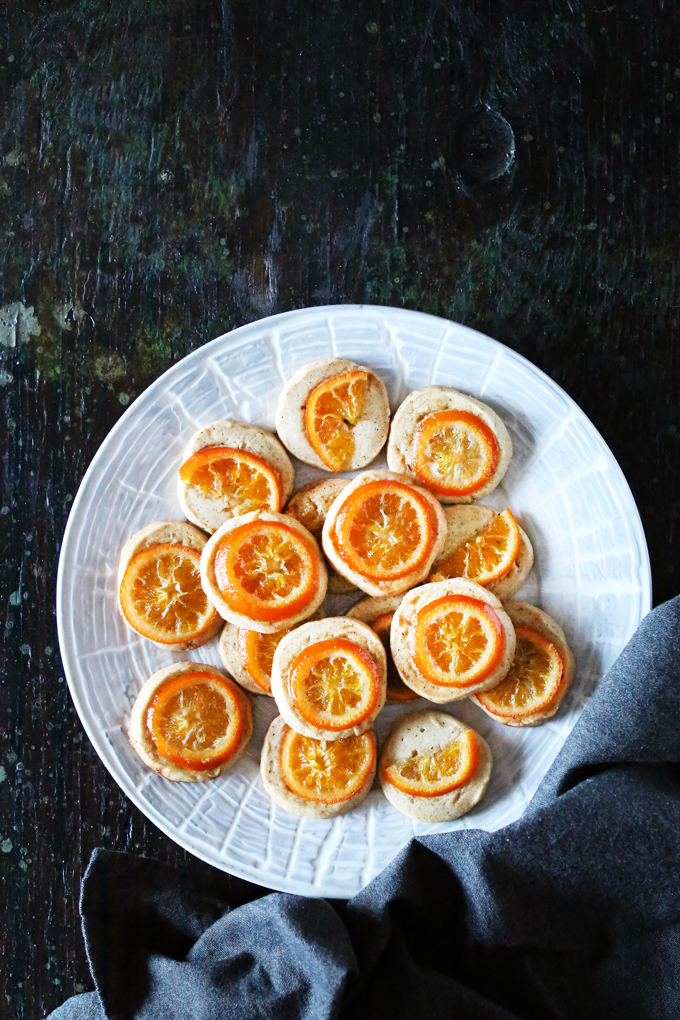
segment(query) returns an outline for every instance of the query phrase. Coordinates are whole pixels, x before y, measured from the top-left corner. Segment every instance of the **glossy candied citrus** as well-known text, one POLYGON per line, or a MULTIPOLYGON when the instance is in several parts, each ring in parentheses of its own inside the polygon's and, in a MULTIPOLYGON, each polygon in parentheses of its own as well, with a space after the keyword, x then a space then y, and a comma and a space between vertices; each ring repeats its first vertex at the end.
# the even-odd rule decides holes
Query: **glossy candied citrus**
POLYGON ((298 613, 309 603, 316 590, 318 571, 316 553, 310 541, 291 527, 276 521, 255 520, 241 525, 226 533, 217 545, 214 557, 214 570, 215 580, 225 601, 235 611, 251 619, 267 622, 278 622, 298 613))
POLYGON ((120 605, 126 620, 137 632, 156 642, 169 645, 192 641, 206 631, 216 620, 216 611, 203 591, 200 579, 200 553, 194 549, 178 544, 160 544, 141 551, 132 558, 125 571, 120 589, 120 605))
POLYGON ((332 638, 314 643, 297 655, 290 667, 288 678, 289 694, 300 717, 306 722, 319 729, 337 732, 359 725, 373 713, 379 701, 381 686, 380 675, 374 659, 358 645, 348 639, 332 638))
POLYGON ((434 797, 446 794, 467 784, 474 776, 479 760, 479 747, 474 731, 469 729, 454 741, 442 748, 411 756, 394 762, 383 770, 382 775, 389 783, 404 793, 418 797, 434 797))
POLYGON ((520 719, 547 708, 559 691, 563 675, 563 662, 554 644, 530 628, 518 626, 515 630, 517 642, 515 656, 509 672, 506 677, 498 686, 487 692, 480 693, 475 696, 481 705, 492 714, 505 719, 520 719))
POLYGON ((247 451, 225 447, 208 447, 198 451, 182 464, 179 470, 180 478, 189 484, 198 488, 204 496, 214 500, 223 508, 237 515, 259 510, 281 511, 282 495, 278 475, 265 460, 247 451))
POLYGON ((274 654, 279 643, 286 634, 290 633, 290 628, 269 634, 264 634, 253 630, 239 629, 239 649, 242 665, 254 682, 267 694, 271 693, 271 673, 274 654))
POLYGON ((325 380, 310 392, 305 411, 305 428, 311 445, 326 467, 335 472, 342 470, 351 460, 355 447, 353 428, 361 419, 364 408, 368 373, 364 371, 352 371, 325 380))
POLYGON ((232 757, 238 746, 243 728, 243 711, 238 697, 231 683, 210 673, 195 672, 184 674, 161 685, 152 700, 147 713, 147 724, 153 741, 161 757, 179 766, 196 771, 204 771, 222 764, 232 757))
POLYGON ((372 622, 371 627, 380 639, 386 651, 387 669, 386 701, 393 703, 407 703, 418 699, 419 695, 410 689, 403 681, 393 661, 390 644, 391 626, 394 614, 389 612, 378 617, 372 622))
POLYGON ((481 585, 488 585, 504 577, 512 567, 518 555, 521 539, 519 528, 512 512, 508 508, 503 513, 495 515, 489 526, 458 548, 438 566, 432 577, 432 581, 458 577, 462 577, 472 580, 481 585))
POLYGON ((478 416, 466 411, 448 410, 429 414, 419 422, 414 432, 411 455, 415 473, 432 491, 444 496, 461 496, 472 495, 484 486, 493 475, 499 460, 499 446, 493 431, 478 416))
POLYGON ((372 732, 331 741, 303 736, 289 728, 282 740, 280 762, 284 781, 291 791, 306 800, 328 804, 343 802, 358 793, 370 777, 376 760, 376 748, 375 739, 372 732))
POLYGON ((494 609, 483 601, 466 596, 450 594, 437 599, 427 604, 417 612, 409 628, 408 641, 417 668, 428 681, 438 686, 462 688, 482 682, 496 669, 502 657, 505 645, 503 627, 494 609))
POLYGON ((337 515, 334 528, 336 552, 353 571, 371 580, 380 581, 398 580, 419 569, 431 554, 437 534, 434 512, 423 495, 415 488, 396 480, 374 480, 361 485, 348 494, 337 515))

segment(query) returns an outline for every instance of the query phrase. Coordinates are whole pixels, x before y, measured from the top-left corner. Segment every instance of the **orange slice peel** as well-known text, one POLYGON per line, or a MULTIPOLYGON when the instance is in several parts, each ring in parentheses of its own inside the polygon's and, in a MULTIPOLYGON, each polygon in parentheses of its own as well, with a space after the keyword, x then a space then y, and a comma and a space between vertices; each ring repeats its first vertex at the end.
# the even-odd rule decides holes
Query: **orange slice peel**
POLYGON ((348 372, 325 380, 312 390, 308 397, 305 410, 305 428, 309 442, 325 466, 333 472, 340 471, 351 462, 355 446, 353 429, 361 419, 364 408, 368 373, 360 370, 348 372))
POLYGON ((177 766, 199 772, 215 768, 229 760, 237 749, 243 729, 243 711, 238 697, 231 684, 211 673, 196 672, 183 674, 162 684, 155 694, 147 711, 147 725, 153 741, 160 756, 177 766))
POLYGON ((415 473, 433 492, 443 496, 462 497, 474 494, 488 483, 496 470, 500 455, 498 442, 493 432, 481 418, 470 412, 459 410, 446 410, 428 415, 419 422, 414 431, 411 449, 411 457, 415 473))
POLYGON ((403 793, 417 797, 433 797, 442 796, 460 788, 470 782, 476 772, 479 760, 479 747, 474 731, 469 729, 454 741, 442 748, 418 754, 414 751, 411 756, 404 759, 397 760, 382 770, 382 778, 403 793))
POLYGON ((354 642, 339 638, 332 638, 313 643, 294 658, 288 673, 288 693, 301 720, 321 730, 339 732, 359 725, 371 716, 378 706, 381 690, 381 679, 375 660, 354 642))
POLYGON ((416 613, 408 632, 409 647, 417 668, 430 683, 441 687, 464 688, 483 682, 499 666, 505 647, 505 636, 501 621, 493 608, 481 600, 461 595, 449 594, 429 602, 416 613))
POLYGON ((220 501, 238 515, 260 510, 281 511, 282 495, 280 482, 277 474, 265 460, 247 451, 228 447, 206 447, 195 453, 180 466, 179 473, 181 480, 199 489, 204 496, 220 501))
POLYGON ((510 510, 506 510, 496 515, 490 525, 458 548, 454 552, 438 565, 431 579, 436 580, 461 577, 472 580, 481 585, 488 585, 504 577, 511 569, 519 552, 521 541, 519 526, 510 510))
POLYGON ((292 792, 305 800, 327 804, 341 803, 356 795, 364 786, 372 774, 376 759, 376 743, 372 732, 331 741, 303 736, 289 728, 281 742, 280 761, 282 775, 285 783, 292 792))
POLYGON ((564 672, 564 665, 555 645, 537 632, 528 627, 517 626, 515 630, 517 642, 515 656, 509 672, 504 680, 491 690, 474 695, 479 703, 491 714, 501 719, 515 720, 524 718, 546 709, 554 700, 560 689, 564 672))

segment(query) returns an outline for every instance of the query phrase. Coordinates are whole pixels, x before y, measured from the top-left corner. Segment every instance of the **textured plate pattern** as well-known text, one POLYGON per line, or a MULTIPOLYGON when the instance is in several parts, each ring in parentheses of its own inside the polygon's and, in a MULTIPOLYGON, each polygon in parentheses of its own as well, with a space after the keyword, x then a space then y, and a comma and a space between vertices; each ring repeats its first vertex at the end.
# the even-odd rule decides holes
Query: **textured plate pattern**
MULTIPOLYGON (((58 621, 62 655, 73 699, 88 735, 114 778, 145 814, 179 844, 215 866, 266 886, 306 894, 345 898, 357 892, 389 862, 412 835, 464 827, 496 829, 518 818, 571 730, 589 694, 622 649, 651 603, 649 559, 636 506, 620 469, 601 437, 573 401, 538 369, 502 345, 465 327, 415 312, 364 306, 333 306, 290 312, 251 324, 213 341, 168 371, 128 409, 99 450, 78 492, 64 539, 58 578, 58 621), (215 641, 193 653, 172 653, 137 637, 125 627, 116 609, 116 567, 120 546, 135 530, 156 519, 182 517, 176 494, 176 474, 185 441, 201 426, 223 416, 272 427, 280 385, 309 360, 331 356, 350 358, 373 367, 387 384, 393 410, 411 389, 432 383, 452 385, 491 404, 512 433, 515 455, 502 485, 485 502, 499 510, 510 504, 534 542, 537 562, 520 596, 541 605, 563 625, 577 660, 577 680, 556 717, 538 729, 503 728, 466 701, 452 711, 481 731, 495 754, 492 780, 481 806, 458 822, 429 826, 411 822, 394 809, 376 788, 361 808, 332 822, 296 818, 270 802, 260 782, 258 764, 263 735, 276 710, 271 699, 255 697, 255 732, 246 756, 233 771, 208 784, 173 784, 150 772, 131 749, 126 736, 130 707, 149 674, 176 659, 188 657, 221 666, 215 641)), ((401 706, 388 706, 377 721, 378 738, 384 737, 401 706)), ((296 485, 323 474, 298 463, 296 485)), ((331 611, 344 612, 353 599, 335 597, 331 611)))

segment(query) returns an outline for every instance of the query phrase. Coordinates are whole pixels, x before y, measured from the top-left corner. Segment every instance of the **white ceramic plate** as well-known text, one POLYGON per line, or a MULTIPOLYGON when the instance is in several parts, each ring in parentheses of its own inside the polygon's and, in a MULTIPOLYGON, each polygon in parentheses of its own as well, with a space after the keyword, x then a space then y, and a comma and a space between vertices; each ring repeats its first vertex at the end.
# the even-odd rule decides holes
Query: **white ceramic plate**
MULTIPOLYGON (((542 372, 506 347, 466 327, 420 313, 372 306, 327 306, 290 312, 252 323, 216 339, 168 370, 129 407, 98 451, 79 489, 64 537, 58 576, 58 622, 61 651, 71 692, 82 722, 104 764, 134 803, 173 840, 216 867, 274 889, 312 895, 349 898, 367 884, 414 835, 472 826, 494 831, 519 817, 571 730, 587 698, 651 606, 650 566, 643 530, 631 492, 610 450, 578 406, 542 372), (209 784, 169 783, 146 768, 129 745, 126 734, 131 706, 143 682, 158 668, 187 657, 220 666, 216 640, 192 653, 171 653, 137 636, 124 625, 116 609, 116 568, 119 549, 131 534, 152 520, 181 518, 175 478, 185 443, 198 427, 223 417, 274 427, 276 402, 282 383, 307 361, 333 355, 374 367, 386 383, 394 410, 410 390, 432 383, 454 386, 489 403, 502 417, 512 436, 515 456, 502 484, 485 502, 499 510, 509 505, 533 540, 537 562, 520 596, 537 603, 561 622, 577 659, 577 679, 556 717, 537 729, 503 728, 466 700, 450 709, 485 735, 494 753, 494 767, 489 789, 477 809, 456 822, 434 825, 414 823, 396 811, 376 788, 359 809, 332 821, 301 819, 274 805, 264 791, 258 770, 261 742, 276 709, 272 699, 255 696, 255 729, 246 757, 231 771, 209 784)), ((388 705, 376 722, 379 740, 404 707, 388 705)), ((323 473, 297 463, 296 486, 323 473)), ((330 611, 343 613, 355 598, 336 599, 330 611)))

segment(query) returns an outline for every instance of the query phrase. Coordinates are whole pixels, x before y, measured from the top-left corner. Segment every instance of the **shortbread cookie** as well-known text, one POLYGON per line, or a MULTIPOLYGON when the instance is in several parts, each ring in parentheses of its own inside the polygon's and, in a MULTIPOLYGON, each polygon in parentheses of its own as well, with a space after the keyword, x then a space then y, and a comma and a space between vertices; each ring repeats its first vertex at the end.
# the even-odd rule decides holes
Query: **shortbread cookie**
POLYGON ((346 615, 360 620, 370 626, 380 638, 385 648, 387 660, 387 678, 386 699, 387 703, 408 703, 418 699, 418 695, 404 684, 392 659, 390 643, 391 624, 395 612, 402 600, 402 596, 389 596, 385 597, 368 597, 355 604, 346 615))
POLYGON ((292 490, 294 482, 294 468, 284 448, 274 434, 259 426, 225 420, 217 421, 201 429, 191 438, 184 451, 178 484, 178 495, 182 509, 189 520, 211 533, 217 530, 225 521, 242 514, 259 510, 281 511, 292 490), (224 456, 211 461, 208 450, 225 450, 224 456), (243 458, 227 455, 229 450, 242 452, 243 458))
POLYGON ((401 716, 397 721, 382 752, 379 765, 380 783, 386 798, 401 812, 416 821, 430 823, 451 821, 470 811, 481 799, 488 785, 492 764, 491 750, 484 738, 461 721, 444 712, 427 710, 401 716), (432 795, 438 788, 449 791, 432 795), (419 790, 417 796, 406 790, 419 790))
MULTIPOLYGON (((251 693, 262 694, 273 697, 271 690, 271 668, 276 647, 289 630, 280 631, 272 634, 263 634, 257 631, 237 627, 226 621, 221 634, 218 647, 223 664, 234 680, 251 693)), ((325 614, 321 607, 312 615, 311 620, 323 618, 325 614)))
POLYGON ((389 402, 384 384, 374 371, 349 360, 333 358, 312 362, 300 369, 284 387, 279 399, 276 417, 277 431, 286 448, 299 459, 315 467, 334 471, 359 469, 370 463, 379 453, 387 439, 390 415, 389 402))
MULTIPOLYGON (((285 510, 286 514, 294 517, 311 532, 320 544, 322 540, 322 530, 329 508, 336 497, 349 483, 347 479, 333 478, 325 478, 318 481, 309 483, 303 486, 292 496, 285 510)), ((355 590, 355 585, 329 567, 328 576, 328 594, 346 594, 355 590)))
POLYGON ((502 480, 512 457, 512 444, 508 431, 499 416, 487 405, 450 387, 427 386, 410 393, 395 413, 391 426, 386 458, 390 470, 409 475, 431 489, 443 503, 468 503, 488 495, 502 480))

